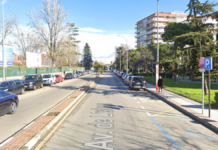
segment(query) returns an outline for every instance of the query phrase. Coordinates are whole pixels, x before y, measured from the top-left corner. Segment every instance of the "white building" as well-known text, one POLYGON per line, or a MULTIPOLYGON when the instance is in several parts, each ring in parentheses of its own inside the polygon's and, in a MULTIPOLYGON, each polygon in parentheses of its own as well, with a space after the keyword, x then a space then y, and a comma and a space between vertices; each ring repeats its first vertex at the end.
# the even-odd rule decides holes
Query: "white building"
MULTIPOLYGON (((138 21, 136 25, 137 25, 135 29, 138 30, 134 33, 136 33, 137 43, 136 47, 145 46, 149 45, 151 42, 152 37, 154 37, 154 42, 157 43, 157 13, 154 13, 139 21, 138 21)), ((161 36, 164 32, 164 30, 165 26, 171 22, 185 22, 185 19, 186 21, 188 15, 184 13, 180 13, 170 12, 172 13, 159 12, 158 23, 158 27, 159 31, 158 37, 159 43, 164 43, 161 37, 161 36)), ((215 28, 217 28, 218 26, 217 20, 209 18, 205 18, 204 17, 203 22, 208 23, 213 23, 215 28)), ((214 40, 216 40, 216 34, 218 33, 214 33, 214 40)))

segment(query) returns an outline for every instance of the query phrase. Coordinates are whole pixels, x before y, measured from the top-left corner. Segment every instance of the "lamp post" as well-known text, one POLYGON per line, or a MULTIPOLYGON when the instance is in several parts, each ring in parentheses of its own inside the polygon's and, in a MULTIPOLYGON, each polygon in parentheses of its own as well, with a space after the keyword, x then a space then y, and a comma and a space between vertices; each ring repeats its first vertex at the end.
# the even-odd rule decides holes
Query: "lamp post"
POLYGON ((125 50, 126 48, 126 72, 128 75, 128 55, 127 44, 128 40, 123 36, 119 35, 116 36, 119 36, 125 39, 126 43, 125 50))
POLYGON ((153 80, 153 62, 154 58, 153 57, 151 58, 152 62, 152 82, 153 80))
POLYGON ((157 0, 157 66, 156 70, 157 68, 156 81, 156 91, 157 89, 157 81, 159 78, 159 0, 157 0))
POLYGON ((2 1, 2 21, 3 19, 2 24, 2 55, 3 69, 3 80, 5 80, 5 66, 6 66, 5 62, 4 47, 4 5, 5 1, 3 0, 2 1))

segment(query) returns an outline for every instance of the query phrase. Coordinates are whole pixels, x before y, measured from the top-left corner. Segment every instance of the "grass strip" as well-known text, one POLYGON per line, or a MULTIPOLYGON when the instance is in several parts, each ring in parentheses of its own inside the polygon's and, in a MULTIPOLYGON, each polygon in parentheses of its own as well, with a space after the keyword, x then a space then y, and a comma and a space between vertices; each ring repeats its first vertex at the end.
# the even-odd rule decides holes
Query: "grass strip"
MULTIPOLYGON (((163 82, 164 88, 165 89, 183 96, 194 100, 200 102, 202 102, 202 84, 200 83, 186 82, 178 81, 178 83, 177 85, 177 81, 173 80, 175 79, 163 78, 163 82)), ((211 87, 211 92, 210 90, 211 96, 211 105, 213 106, 217 105, 215 103, 215 92, 218 92, 218 84, 212 84, 211 87)), ((149 77, 145 76, 144 79, 145 77, 146 82, 150 83, 154 85, 155 85, 155 80, 154 76, 152 81, 152 77, 149 77)), ((208 95, 206 95, 204 96, 205 102, 205 104, 207 104, 209 103, 208 99, 208 95)))

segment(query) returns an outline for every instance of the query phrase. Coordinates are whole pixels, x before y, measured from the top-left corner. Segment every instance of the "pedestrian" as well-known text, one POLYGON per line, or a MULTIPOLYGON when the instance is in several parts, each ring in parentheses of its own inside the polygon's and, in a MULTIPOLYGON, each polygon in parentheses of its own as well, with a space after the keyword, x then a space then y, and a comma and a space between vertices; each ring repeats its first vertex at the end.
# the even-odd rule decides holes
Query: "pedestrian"
POLYGON ((163 82, 162 77, 161 79, 161 75, 158 80, 158 92, 162 92, 163 82))
POLYGON ((65 76, 65 70, 63 72, 64 74, 64 78, 65 76))

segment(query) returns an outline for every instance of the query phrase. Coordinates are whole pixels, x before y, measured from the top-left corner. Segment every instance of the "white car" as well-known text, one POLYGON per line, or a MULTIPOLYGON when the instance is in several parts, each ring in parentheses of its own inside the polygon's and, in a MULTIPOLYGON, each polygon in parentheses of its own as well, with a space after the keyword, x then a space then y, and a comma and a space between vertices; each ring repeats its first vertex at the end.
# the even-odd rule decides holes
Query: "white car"
POLYGON ((56 78, 54 74, 47 74, 43 75, 43 84, 45 85, 49 85, 56 84, 56 78))

